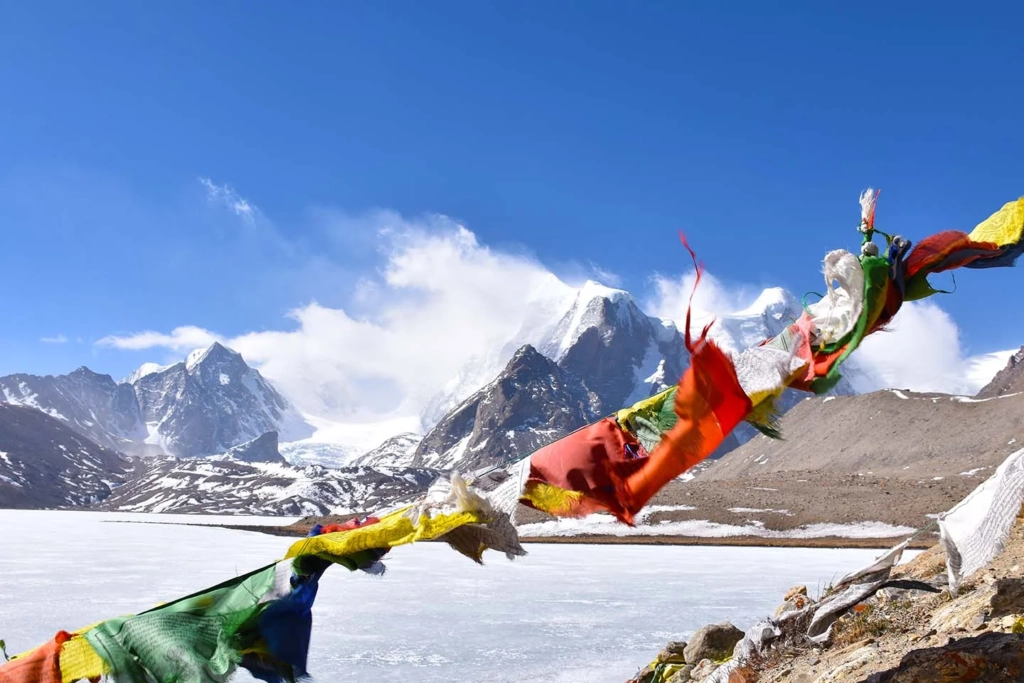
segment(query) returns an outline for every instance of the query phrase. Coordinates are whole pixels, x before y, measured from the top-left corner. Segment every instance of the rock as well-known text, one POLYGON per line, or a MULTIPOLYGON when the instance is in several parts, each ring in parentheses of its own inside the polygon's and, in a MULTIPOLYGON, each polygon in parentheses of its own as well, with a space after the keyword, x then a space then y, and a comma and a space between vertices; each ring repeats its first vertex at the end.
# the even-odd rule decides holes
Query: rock
POLYGON ((721 661, 731 657, 735 646, 744 636, 743 632, 730 623, 724 622, 720 624, 703 626, 696 632, 685 649, 685 661, 689 664, 696 664, 702 660, 707 659, 721 661))
POLYGON ((671 641, 663 650, 658 653, 656 660, 659 663, 685 663, 685 649, 688 643, 681 641, 671 641))
POLYGON ((993 586, 970 592, 962 592, 960 597, 941 606, 933 613, 927 628, 935 630, 939 633, 954 633, 961 630, 967 632, 979 612, 988 611, 991 598, 995 590, 993 586))
POLYGON ((705 658, 695 665, 690 673, 690 680, 695 681, 702 681, 713 673, 718 667, 711 659, 705 658))
POLYGON ((691 680, 691 673, 694 669, 694 665, 686 665, 667 679, 665 683, 689 683, 691 680))
MULTIPOLYGON (((668 669, 669 673, 676 667, 684 663, 683 653, 687 643, 680 641, 672 641, 659 653, 654 661, 643 669, 627 683, 651 683, 656 680, 660 681, 667 674, 663 665, 668 664, 676 665, 668 669), (655 672, 660 672, 656 679, 655 672)), ((680 670, 670 674, 665 683, 670 680, 674 683, 684 683, 689 680, 688 673, 694 667, 687 665, 680 670), (684 670, 687 672, 687 677, 674 678, 684 670)))
POLYGON ((790 611, 802 609, 808 605, 810 601, 807 595, 807 586, 799 585, 790 589, 784 596, 784 601, 775 611, 775 616, 779 616, 790 611))
POLYGON ((985 625, 988 620, 988 615, 984 612, 980 612, 973 618, 970 624, 970 628, 973 630, 980 630, 984 629, 985 625))
POLYGON ((777 607, 775 611, 775 616, 780 616, 788 612, 804 609, 810 602, 808 597, 798 594, 786 600, 777 607))
POLYGON ((740 667, 730 672, 727 683, 757 683, 759 677, 756 671, 747 667, 740 667))
POLYGON ((993 632, 953 641, 942 647, 914 650, 905 655, 898 666, 892 669, 870 676, 865 683, 957 683, 972 681, 985 681, 989 683, 1018 682, 1024 679, 1024 634, 1006 634, 993 632))
POLYGON ((803 596, 805 599, 807 596, 807 590, 806 586, 802 585, 798 585, 790 589, 785 595, 784 600, 789 600, 797 596, 803 596))
POLYGON ((643 669, 634 677, 630 679, 627 683, 652 683, 658 665, 657 662, 650 664, 643 669))
POLYGON ((1018 578, 1001 578, 994 582, 995 593, 990 600, 993 617, 1024 613, 1024 579, 1018 578))
POLYGON ((872 642, 867 645, 851 652, 843 662, 817 679, 816 683, 839 683, 843 681, 852 680, 849 676, 878 656, 878 647, 876 643, 872 642))

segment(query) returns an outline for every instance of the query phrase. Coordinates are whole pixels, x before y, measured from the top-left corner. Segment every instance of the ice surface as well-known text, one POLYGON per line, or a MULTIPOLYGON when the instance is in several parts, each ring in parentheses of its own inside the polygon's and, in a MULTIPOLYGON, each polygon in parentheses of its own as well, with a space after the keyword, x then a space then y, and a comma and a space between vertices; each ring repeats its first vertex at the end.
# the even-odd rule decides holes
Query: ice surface
MULTIPOLYGON (((622 682, 649 661, 668 639, 686 639, 701 625, 729 620, 742 629, 773 610, 787 589, 797 583, 807 584, 812 594, 830 581, 870 564, 882 551, 818 549, 554 545, 530 544, 528 556, 512 562, 490 552, 481 568, 441 544, 428 543, 392 550, 383 578, 334 567, 323 578, 316 603, 309 665, 313 682, 438 683, 443 682, 545 683, 622 682)), ((0 510, 0 636, 6 639, 8 652, 19 652, 48 640, 59 629, 79 628, 100 619, 136 612, 261 566, 283 555, 290 539, 228 529, 106 522, 113 519, 216 522, 217 518, 204 517, 0 510)), ((253 681, 244 671, 234 681, 253 681)))

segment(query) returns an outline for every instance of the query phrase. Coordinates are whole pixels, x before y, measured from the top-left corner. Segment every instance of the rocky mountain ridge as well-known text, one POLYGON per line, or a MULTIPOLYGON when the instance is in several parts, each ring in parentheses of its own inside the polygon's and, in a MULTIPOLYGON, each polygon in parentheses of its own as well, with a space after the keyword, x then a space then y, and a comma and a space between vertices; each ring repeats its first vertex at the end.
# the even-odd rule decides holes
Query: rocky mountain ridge
POLYGON ((139 451, 148 433, 132 386, 115 382, 110 376, 96 373, 85 367, 81 367, 66 375, 44 376, 17 374, 0 377, 0 400, 9 404, 33 407, 59 420, 78 433, 100 445, 125 452, 139 451))
POLYGON ((0 397, 7 403, 34 407, 60 420, 80 434, 101 445, 129 454, 148 455, 161 453, 181 457, 202 457, 216 454, 272 431, 283 433, 288 440, 307 437, 313 431, 284 397, 256 370, 248 366, 239 354, 218 343, 192 354, 187 360, 163 367, 148 363, 120 383, 83 367, 67 375, 45 376, 19 374, 0 377, 0 397))

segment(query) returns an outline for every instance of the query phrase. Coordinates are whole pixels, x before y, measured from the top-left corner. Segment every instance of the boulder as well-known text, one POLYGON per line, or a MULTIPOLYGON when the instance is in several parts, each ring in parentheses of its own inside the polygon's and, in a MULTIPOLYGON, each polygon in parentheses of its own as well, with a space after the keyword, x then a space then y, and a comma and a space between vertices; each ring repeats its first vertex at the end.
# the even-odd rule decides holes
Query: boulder
POLYGON ((995 583, 995 592, 989 601, 992 609, 992 617, 998 617, 1019 614, 1024 614, 1024 578, 1000 578, 995 583))
POLYGON ((710 659, 706 658, 699 661, 692 669, 690 673, 690 681, 702 681, 712 674, 718 667, 716 663, 710 659))
POLYGON ((694 665, 685 665, 685 666, 668 678, 665 683, 689 683, 692 681, 691 674, 694 668, 694 665))
POLYGON ((658 653, 656 660, 659 663, 685 663, 685 649, 688 643, 681 641, 670 641, 663 650, 658 653))
POLYGON ((792 588, 785 594, 783 603, 776 608, 775 612, 775 616, 780 616, 788 612, 802 609, 810 603, 807 593, 807 587, 802 585, 797 585, 792 588))
POLYGON ((743 632, 730 623, 724 622, 716 625, 708 625, 698 629, 687 645, 684 652, 686 663, 695 665, 705 659, 716 661, 722 661, 732 656, 735 646, 744 636, 743 632))
POLYGON ((783 600, 789 600, 797 596, 807 597, 807 590, 806 586, 802 585, 797 585, 790 589, 785 595, 783 600))

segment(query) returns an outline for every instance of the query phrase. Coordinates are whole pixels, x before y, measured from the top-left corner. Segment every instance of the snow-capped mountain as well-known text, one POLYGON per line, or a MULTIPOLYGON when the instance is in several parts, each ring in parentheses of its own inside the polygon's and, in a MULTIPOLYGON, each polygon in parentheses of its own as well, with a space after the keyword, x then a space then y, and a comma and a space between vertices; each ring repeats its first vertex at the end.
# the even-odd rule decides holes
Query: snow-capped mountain
POLYGON ((502 373, 492 382, 474 394, 446 416, 418 445, 413 460, 414 465, 440 469, 468 471, 517 459, 592 420, 596 415, 592 406, 599 400, 575 376, 564 370, 530 346, 525 346, 516 353, 502 373))
POLYGON ((101 447, 73 430, 62 421, 31 407, 0 403, 0 508, 64 508, 94 504, 106 498, 131 476, 132 464, 127 458, 112 450, 101 447))
POLYGON ((285 463, 249 462, 218 458, 181 460, 173 458, 159 457, 144 460, 142 471, 103 502, 101 508, 107 510, 160 513, 207 513, 293 516, 364 511, 372 511, 393 503, 410 500, 421 494, 436 479, 437 473, 423 469, 407 469, 388 472, 366 467, 357 467, 332 470, 317 466, 295 467, 285 463))
POLYGON ((191 353, 186 361, 162 368, 147 367, 136 372, 133 385, 148 432, 146 442, 160 446, 165 453, 185 457, 207 456, 219 453, 271 431, 278 431, 284 441, 292 441, 312 435, 312 429, 289 403, 258 371, 248 366, 240 354, 216 342, 207 349, 191 353))
POLYGON ((57 419, 75 431, 102 446, 126 452, 138 452, 147 433, 132 385, 116 383, 109 375, 102 375, 82 367, 66 375, 52 376, 17 374, 0 377, 0 400, 12 404, 33 407, 57 419))
POLYGON ((676 382, 688 365, 688 354, 682 336, 674 323, 646 316, 627 292, 607 288, 589 281, 580 291, 572 305, 545 340, 537 347, 540 353, 555 361, 562 370, 582 381, 593 395, 592 412, 597 415, 607 414, 651 395, 676 382))
MULTIPOLYGON (((674 322, 645 315, 628 293, 589 282, 578 291, 575 299, 558 320, 538 334, 537 346, 526 345, 519 349, 496 378, 464 398, 431 429, 417 448, 414 464, 446 469, 468 470, 517 459, 583 425, 662 390, 678 381, 690 362, 683 335, 674 322)), ((782 289, 767 289, 751 306, 739 312, 716 317, 709 335, 728 352, 735 353, 778 334, 801 314, 800 303, 782 289)), ((758 434, 753 428, 742 424, 716 453, 717 457, 758 434)), ((808 395, 789 390, 778 403, 781 410, 787 410, 808 395)), ((695 334, 712 319, 698 314, 691 323, 695 334)), ((854 393, 845 382, 832 391, 836 394, 854 393)), ((435 404, 451 403, 455 397, 450 396, 435 404)))
POLYGON ((256 370, 248 366, 239 354, 217 343, 208 348, 194 352, 184 361, 168 366, 145 364, 121 383, 83 367, 67 375, 43 376, 19 374, 0 377, 0 399, 8 403, 38 408, 100 445, 130 454, 166 454, 184 457, 215 455, 272 431, 279 432, 286 441, 306 438, 314 431, 282 395, 256 370))

